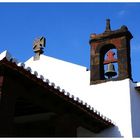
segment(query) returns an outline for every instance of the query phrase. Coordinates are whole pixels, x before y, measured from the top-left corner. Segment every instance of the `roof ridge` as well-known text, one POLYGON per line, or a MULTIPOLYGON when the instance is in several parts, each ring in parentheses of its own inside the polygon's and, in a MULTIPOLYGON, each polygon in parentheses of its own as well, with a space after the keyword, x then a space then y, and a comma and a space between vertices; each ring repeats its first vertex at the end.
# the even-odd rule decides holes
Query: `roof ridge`
MULTIPOLYGON (((43 57, 57 61, 64 63, 66 63, 77 66, 77 67, 81 67, 81 68, 86 70, 87 68, 87 67, 79 64, 73 63, 72 62, 60 59, 50 56, 49 56, 42 54, 40 56, 40 60, 42 56, 43 57)), ((33 60, 34 56, 31 57, 31 58, 24 62, 27 63, 29 60, 33 60)))

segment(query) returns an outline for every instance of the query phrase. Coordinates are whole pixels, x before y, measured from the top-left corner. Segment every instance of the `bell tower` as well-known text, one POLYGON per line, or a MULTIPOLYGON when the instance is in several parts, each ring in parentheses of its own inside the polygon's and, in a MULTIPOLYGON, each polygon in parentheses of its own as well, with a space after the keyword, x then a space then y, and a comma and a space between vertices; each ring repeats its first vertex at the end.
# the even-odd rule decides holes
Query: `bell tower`
POLYGON ((133 37, 126 26, 122 25, 120 29, 115 30, 111 30, 110 19, 107 19, 106 22, 106 26, 105 31, 101 34, 95 35, 97 34, 91 34, 90 36, 90 40, 89 42, 91 47, 90 52, 90 84, 96 84, 105 82, 113 80, 122 80, 126 78, 128 78, 132 79, 131 74, 131 67, 130 48, 130 41, 133 37))

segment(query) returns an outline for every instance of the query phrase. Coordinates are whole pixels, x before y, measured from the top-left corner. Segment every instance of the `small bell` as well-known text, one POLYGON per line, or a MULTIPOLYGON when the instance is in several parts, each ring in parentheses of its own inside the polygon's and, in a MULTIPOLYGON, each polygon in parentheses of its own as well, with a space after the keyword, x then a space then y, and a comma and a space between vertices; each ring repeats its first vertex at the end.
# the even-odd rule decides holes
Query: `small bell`
POLYGON ((108 78, 109 79, 110 79, 118 74, 115 72, 115 68, 113 64, 114 63, 109 63, 107 68, 107 72, 106 70, 105 74, 108 78))

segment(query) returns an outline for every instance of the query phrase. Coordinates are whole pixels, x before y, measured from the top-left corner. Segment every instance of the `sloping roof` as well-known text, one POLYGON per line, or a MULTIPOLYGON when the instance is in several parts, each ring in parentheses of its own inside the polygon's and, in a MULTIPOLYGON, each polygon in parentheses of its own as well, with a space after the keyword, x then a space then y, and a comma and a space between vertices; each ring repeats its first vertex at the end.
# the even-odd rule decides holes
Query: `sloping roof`
POLYGON ((6 50, 5 52, 1 53, 0 56, 0 67, 3 66, 4 66, 12 70, 17 73, 21 74, 22 76, 26 77, 32 81, 37 83, 37 84, 42 86, 42 87, 47 89, 49 88, 52 92, 54 94, 60 97, 64 100, 68 102, 86 114, 91 118, 98 120, 100 123, 104 124, 104 127, 109 127, 114 125, 112 121, 104 116, 99 112, 89 105, 81 100, 79 98, 72 95, 68 92, 66 92, 63 88, 62 90, 59 86, 55 86, 55 83, 51 83, 48 79, 46 79, 41 75, 40 75, 35 71, 34 71, 29 67, 26 66, 26 63, 18 63, 18 62, 15 58, 14 60, 6 50))
POLYGON ((33 71, 37 71, 38 73, 42 75, 46 78, 49 78, 49 80, 55 82, 55 84, 60 86, 62 88, 66 89, 70 92, 72 93, 81 92, 81 86, 87 88, 88 85, 89 87, 90 81, 90 72, 85 69, 87 69, 86 67, 75 64, 61 60, 51 57, 43 55, 40 55, 40 59, 36 61, 33 60, 33 57, 29 59, 29 60, 25 62, 26 66, 27 66, 31 67, 33 71))
POLYGON ((113 82, 110 82, 106 84, 96 85, 90 85, 90 72, 86 67, 75 64, 61 60, 49 56, 41 55, 40 54, 40 59, 36 61, 35 62, 32 56, 29 60, 28 59, 25 63, 25 67, 32 67, 30 68, 34 71, 37 71, 39 75, 42 75, 45 79, 49 79, 49 81, 51 81, 55 83, 55 85, 61 87, 61 89, 64 89, 70 93, 75 97, 76 97, 85 102, 82 104, 88 104, 92 107, 94 107, 99 110, 109 118, 111 118, 116 122, 117 118, 113 116, 117 116, 112 112, 110 108, 110 105, 112 101, 110 100, 107 101, 106 98, 110 99, 113 94, 110 95, 110 93, 106 94, 104 94, 104 92, 108 92, 110 89, 110 85, 114 85, 112 87, 117 83, 113 82), (105 103, 104 101, 105 99, 106 101, 105 103))

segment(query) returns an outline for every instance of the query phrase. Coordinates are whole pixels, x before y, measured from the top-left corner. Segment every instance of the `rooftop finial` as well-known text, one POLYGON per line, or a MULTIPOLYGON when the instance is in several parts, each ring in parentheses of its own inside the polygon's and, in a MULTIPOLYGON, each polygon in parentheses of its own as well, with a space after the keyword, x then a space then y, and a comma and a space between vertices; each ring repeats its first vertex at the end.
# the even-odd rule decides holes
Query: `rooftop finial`
POLYGON ((110 23, 110 19, 106 19, 106 28, 105 32, 110 32, 111 30, 110 23))
POLYGON ((44 51, 42 50, 45 48, 42 48, 46 46, 45 45, 46 39, 43 37, 39 38, 38 38, 34 41, 33 48, 33 49, 35 53, 34 60, 39 60, 40 57, 40 53, 41 55, 44 51))

